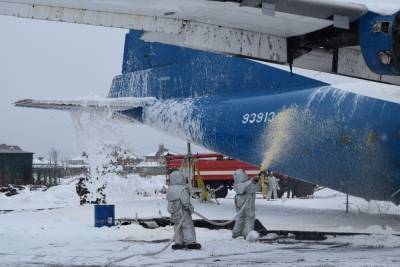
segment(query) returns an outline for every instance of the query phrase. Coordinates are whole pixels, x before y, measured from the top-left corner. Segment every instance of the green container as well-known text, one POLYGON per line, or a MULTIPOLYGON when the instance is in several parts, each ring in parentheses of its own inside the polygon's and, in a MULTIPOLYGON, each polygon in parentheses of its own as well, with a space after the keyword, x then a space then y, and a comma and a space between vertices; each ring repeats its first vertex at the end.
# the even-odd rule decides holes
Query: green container
POLYGON ((32 167, 33 153, 29 152, 21 151, 4 151, 0 150, 0 186, 6 186, 10 184, 17 185, 24 185, 32 183, 32 167))

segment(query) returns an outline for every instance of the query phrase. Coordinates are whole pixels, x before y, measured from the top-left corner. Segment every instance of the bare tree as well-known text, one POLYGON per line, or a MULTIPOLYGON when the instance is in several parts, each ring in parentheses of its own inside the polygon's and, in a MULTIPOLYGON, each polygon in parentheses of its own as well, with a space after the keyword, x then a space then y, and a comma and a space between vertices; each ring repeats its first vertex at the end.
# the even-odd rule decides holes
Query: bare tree
POLYGON ((59 151, 58 151, 54 148, 52 148, 49 153, 49 160, 50 164, 58 165, 56 164, 58 164, 59 156, 59 151))

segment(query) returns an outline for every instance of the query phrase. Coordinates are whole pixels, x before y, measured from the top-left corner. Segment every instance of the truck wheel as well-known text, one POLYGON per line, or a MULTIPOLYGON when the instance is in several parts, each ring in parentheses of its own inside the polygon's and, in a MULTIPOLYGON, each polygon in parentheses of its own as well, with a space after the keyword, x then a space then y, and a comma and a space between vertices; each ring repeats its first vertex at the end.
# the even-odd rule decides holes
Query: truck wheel
POLYGON ((306 197, 314 194, 315 184, 302 182, 298 182, 295 186, 294 191, 295 192, 293 192, 296 197, 306 197))
POLYGON ((283 194, 287 191, 281 189, 277 191, 277 195, 279 199, 282 198, 283 194))
POLYGON ((216 198, 225 198, 227 196, 228 192, 228 189, 225 185, 224 187, 215 192, 216 198))

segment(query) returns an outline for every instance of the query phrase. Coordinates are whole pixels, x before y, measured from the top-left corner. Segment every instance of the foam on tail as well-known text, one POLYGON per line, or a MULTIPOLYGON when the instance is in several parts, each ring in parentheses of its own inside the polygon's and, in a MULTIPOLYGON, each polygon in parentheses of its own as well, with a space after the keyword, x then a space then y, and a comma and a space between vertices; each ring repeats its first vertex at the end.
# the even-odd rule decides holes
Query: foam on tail
POLYGON ((326 85, 319 81, 298 75, 290 75, 289 69, 285 70, 261 63, 242 58, 158 43, 151 43, 141 40, 142 31, 131 31, 126 35, 122 74, 115 77, 108 97, 155 97, 159 99, 186 98, 220 95, 226 97, 234 97, 245 94, 253 96, 297 91, 326 85))

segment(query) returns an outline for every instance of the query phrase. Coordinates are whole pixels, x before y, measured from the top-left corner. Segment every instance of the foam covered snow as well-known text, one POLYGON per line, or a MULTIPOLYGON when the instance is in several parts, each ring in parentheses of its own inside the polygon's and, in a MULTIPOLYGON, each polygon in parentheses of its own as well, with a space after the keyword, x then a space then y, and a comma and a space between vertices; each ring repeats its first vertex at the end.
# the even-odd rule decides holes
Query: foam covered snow
MULTIPOLYGON (((41 209, 56 208, 75 207, 79 206, 79 198, 76 192, 75 186, 78 180, 77 178, 66 178, 61 180, 61 185, 51 187, 44 191, 31 191, 29 186, 22 190, 17 195, 10 197, 6 197, 4 193, 0 193, 0 210, 28 210, 41 209)), ((141 177, 139 175, 131 174, 126 177, 122 177, 112 174, 103 178, 103 182, 108 183, 105 190, 107 203, 119 203, 129 201, 134 201, 139 199, 156 198, 162 196, 160 192, 165 183, 165 176, 141 177)))
POLYGON ((0 193, 0 210, 31 210, 45 208, 51 208, 70 207, 79 206, 79 198, 75 190, 76 179, 70 178, 72 179, 62 179, 60 185, 48 188, 46 191, 37 190, 39 191, 30 191, 30 187, 26 187, 25 189, 19 191, 17 195, 10 197, 5 196, 5 194, 0 193))
MULTIPOLYGON (((346 214, 344 210, 344 194, 326 189, 317 192, 314 199, 285 199, 274 201, 256 198, 256 217, 269 229, 290 229, 375 232, 373 236, 361 236, 329 238, 327 242, 333 243, 332 247, 324 244, 298 243, 291 245, 273 243, 268 245, 257 242, 249 243, 241 238, 232 240, 230 230, 215 230, 196 229, 197 239, 202 245, 202 251, 174 251, 168 248, 164 253, 151 257, 134 257, 118 264, 122 266, 142 265, 175 266, 226 265, 239 264, 244 266, 269 264, 283 266, 305 265, 320 266, 324 265, 343 266, 386 266, 397 265, 399 252, 400 237, 392 236, 391 233, 400 233, 399 219, 389 213, 371 214, 364 210, 358 212, 354 207, 357 202, 368 203, 362 199, 351 198, 351 213, 346 214)), ((146 229, 136 224, 109 228, 94 228, 93 205, 77 206, 78 200, 73 198, 75 194, 74 178, 45 192, 24 191, 19 195, 7 198, 0 194, 0 208, 5 209, 16 208, 15 212, 0 214, 0 262, 7 266, 76 265, 99 265, 129 255, 159 250, 166 243, 151 243, 150 240, 169 239, 173 234, 173 227, 146 229), (57 210, 28 211, 28 207, 45 208, 58 206, 57 210)), ((117 218, 124 217, 138 218, 168 216, 167 203, 163 195, 158 194, 151 197, 136 195, 131 185, 146 187, 161 184, 164 180, 162 176, 141 180, 140 176, 129 179, 113 177, 108 180, 110 192, 108 196, 111 204, 115 204, 117 218)), ((195 210, 213 219, 231 219, 236 214, 231 192, 226 199, 220 200, 221 204, 193 202, 195 210)))
POLYGON ((258 233, 259 232, 254 231, 253 231, 249 232, 249 233, 246 238, 246 241, 252 242, 256 242, 259 238, 260 237, 258 233))

